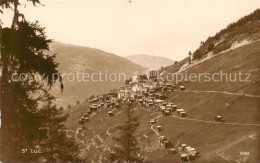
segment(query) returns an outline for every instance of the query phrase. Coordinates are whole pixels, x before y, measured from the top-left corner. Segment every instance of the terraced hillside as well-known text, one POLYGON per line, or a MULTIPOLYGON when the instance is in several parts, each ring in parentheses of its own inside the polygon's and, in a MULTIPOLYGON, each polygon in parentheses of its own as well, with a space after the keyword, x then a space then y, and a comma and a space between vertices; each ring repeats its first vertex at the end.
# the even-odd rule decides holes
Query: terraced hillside
MULTIPOLYGON (((134 102, 135 115, 139 118, 140 125, 136 134, 140 142, 142 149, 141 155, 143 155, 145 162, 180 162, 180 154, 171 154, 170 149, 166 149, 159 145, 158 140, 159 136, 166 136, 175 147, 184 143, 195 148, 200 154, 196 159, 191 161, 195 163, 210 163, 227 162, 254 163, 260 161, 260 91, 260 85, 259 81, 260 77, 260 49, 259 45, 260 41, 256 41, 236 49, 219 54, 201 63, 186 67, 182 73, 213 73, 221 70, 231 73, 236 73, 240 71, 251 74, 248 82, 215 82, 211 81, 205 82, 200 81, 194 82, 188 81, 180 84, 186 86, 184 91, 175 90, 171 92, 163 92, 167 97, 166 101, 175 103, 179 108, 183 108, 189 115, 185 117, 178 117, 176 112, 172 112, 170 116, 165 116, 153 106, 151 107, 141 106, 134 102), (214 121, 215 115, 222 115, 226 123, 219 123, 214 121), (152 119, 157 119, 156 124, 151 126, 148 122, 152 119), (158 133, 156 129, 156 125, 161 125, 163 130, 158 133)), ((87 162, 109 162, 109 154, 113 150, 114 144, 113 137, 117 136, 119 131, 117 127, 125 120, 125 108, 128 103, 121 103, 121 108, 109 108, 105 109, 102 107, 96 112, 90 116, 89 121, 84 124, 85 129, 79 133, 79 126, 78 121, 82 115, 86 113, 90 104, 86 102, 68 110, 69 118, 67 124, 71 134, 80 142, 83 148, 82 154, 88 157, 87 162), (109 110, 113 110, 115 115, 111 117, 106 116, 109 110)), ((177 72, 169 68, 164 72, 169 73, 177 72)))

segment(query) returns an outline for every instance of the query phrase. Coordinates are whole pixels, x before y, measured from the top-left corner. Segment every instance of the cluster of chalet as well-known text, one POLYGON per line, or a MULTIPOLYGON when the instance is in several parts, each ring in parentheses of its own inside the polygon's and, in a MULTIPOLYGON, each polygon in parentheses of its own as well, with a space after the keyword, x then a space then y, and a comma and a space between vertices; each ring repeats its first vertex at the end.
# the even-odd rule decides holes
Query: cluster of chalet
MULTIPOLYGON (((171 112, 176 110, 177 106, 170 102, 166 102, 165 100, 167 97, 167 92, 170 92, 177 89, 180 90, 185 90, 184 86, 177 86, 174 84, 165 82, 164 79, 159 76, 157 72, 152 70, 147 74, 138 74, 134 76, 133 75, 132 81, 123 87, 121 87, 118 93, 118 99, 122 99, 124 101, 136 101, 140 105, 146 106, 150 108, 153 107, 157 109, 162 112, 163 115, 170 115, 171 112)), ((183 109, 182 108, 183 112, 180 114, 177 115, 179 116, 183 116, 187 115, 183 109)))
MULTIPOLYGON (((133 75, 131 80, 117 90, 110 90, 107 94, 99 95, 89 100, 89 107, 86 114, 82 115, 79 121, 79 124, 82 125, 89 120, 91 114, 101 108, 120 108, 124 102, 136 102, 140 105, 146 106, 150 108, 152 107, 157 109, 162 112, 162 114, 166 116, 171 114, 173 111, 177 111, 177 116, 185 117, 188 114, 182 109, 177 108, 177 106, 170 102, 166 102, 167 95, 166 94, 174 90, 185 90, 184 86, 178 86, 172 83, 165 82, 158 72, 159 71, 151 70, 146 73, 137 73, 133 75)), ((111 117, 114 115, 112 111, 108 111, 107 116, 111 117)))

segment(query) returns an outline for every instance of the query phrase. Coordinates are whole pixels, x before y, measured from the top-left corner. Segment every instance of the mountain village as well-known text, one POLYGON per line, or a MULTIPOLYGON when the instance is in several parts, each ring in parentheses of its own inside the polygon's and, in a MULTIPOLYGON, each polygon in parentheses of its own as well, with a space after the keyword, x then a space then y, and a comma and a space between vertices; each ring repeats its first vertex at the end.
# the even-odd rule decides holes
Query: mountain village
MULTIPOLYGON (((85 128, 84 124, 90 120, 94 113, 98 114, 98 112, 107 110, 107 116, 112 118, 116 116, 113 112, 114 110, 122 108, 122 106, 128 104, 126 103, 131 103, 140 107, 148 109, 155 112, 160 112, 162 116, 171 116, 185 117, 189 115, 183 108, 179 108, 175 105, 173 101, 167 101, 167 93, 174 91, 184 91, 185 87, 180 83, 176 84, 167 82, 162 78, 162 74, 155 70, 149 70, 148 73, 136 73, 129 82, 122 86, 117 90, 112 90, 108 93, 89 99, 89 106, 78 121, 80 126, 78 129, 79 133, 83 131, 85 128)), ((174 144, 166 137, 160 134, 160 132, 163 128, 163 126, 157 125, 155 130, 154 127, 156 125, 157 119, 151 119, 149 123, 151 127, 158 136, 158 142, 162 148, 167 149, 173 154, 179 154, 182 161, 185 162, 196 159, 200 154, 195 148, 185 144, 185 143, 179 144, 181 143, 174 144)), ((219 115, 215 118, 219 123, 222 117, 219 115)))

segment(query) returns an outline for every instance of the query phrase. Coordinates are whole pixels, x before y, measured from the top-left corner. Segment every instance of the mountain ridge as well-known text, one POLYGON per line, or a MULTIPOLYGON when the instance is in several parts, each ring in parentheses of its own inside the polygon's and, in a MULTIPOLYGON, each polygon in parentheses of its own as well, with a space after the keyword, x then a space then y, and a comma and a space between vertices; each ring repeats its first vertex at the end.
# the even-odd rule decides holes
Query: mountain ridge
POLYGON ((124 57, 135 63, 144 67, 146 67, 150 69, 160 69, 162 67, 168 66, 174 63, 174 61, 168 58, 164 57, 151 55, 145 54, 138 54, 134 55, 131 55, 124 57))

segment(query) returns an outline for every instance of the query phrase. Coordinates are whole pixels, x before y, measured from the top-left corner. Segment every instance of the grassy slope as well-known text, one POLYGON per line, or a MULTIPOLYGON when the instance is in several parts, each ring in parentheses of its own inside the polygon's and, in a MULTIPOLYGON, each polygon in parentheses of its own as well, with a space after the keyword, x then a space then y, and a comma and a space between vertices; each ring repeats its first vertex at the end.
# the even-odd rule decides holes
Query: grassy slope
MULTIPOLYGON (((165 136, 173 142, 185 143, 196 148, 201 153, 201 157, 197 158, 194 162, 202 163, 217 162, 233 162, 237 161, 249 163, 259 161, 260 127, 254 126, 248 126, 232 125, 217 123, 211 123, 192 121, 185 119, 180 119, 169 116, 160 118, 158 122, 165 129, 159 134, 165 136), (250 156, 244 156, 240 155, 241 150, 250 152, 250 156)), ((227 123, 260 123, 260 102, 259 98, 249 97, 219 93, 206 93, 208 92, 194 93, 188 92, 192 90, 202 91, 209 90, 217 90, 235 92, 244 88, 242 92, 255 95, 259 95, 258 82, 254 84, 250 83, 212 83, 188 82, 183 84, 185 85, 187 92, 174 92, 169 93, 167 101, 171 101, 177 104, 179 108, 184 108, 189 114, 187 118, 210 121, 214 121, 215 114, 222 114, 227 123)), ((81 137, 78 133, 77 138, 84 141, 85 150, 89 163, 91 160, 98 162, 99 158, 104 162, 108 162, 109 152, 106 150, 114 144, 112 137, 117 135, 118 130, 112 126, 121 124, 125 117, 124 111, 123 107, 114 111, 117 113, 113 118, 108 118, 106 114, 108 110, 104 110, 92 117, 86 125, 87 129, 81 137), (97 134, 103 139, 103 143, 97 138, 97 134), (106 134, 108 128, 111 135, 106 134), (89 150, 86 149, 89 145, 89 150)), ((233 72, 241 70, 252 72, 251 81, 259 79, 259 71, 260 51, 259 42, 251 44, 215 57, 196 66, 189 69, 188 72, 216 72, 222 69, 229 72, 233 72)), ((180 156, 169 154, 168 150, 162 149, 158 144, 157 140, 158 136, 150 129, 149 122, 151 118, 157 117, 160 113, 152 109, 146 110, 138 107, 135 113, 138 117, 141 125, 138 130, 137 135, 143 148, 143 153, 147 162, 180 162, 180 156)), ((80 117, 82 112, 86 112, 88 103, 84 103, 75 107, 70 110, 70 118, 67 125, 71 129, 75 131, 78 126, 77 122, 80 117)))
MULTIPOLYGON (((249 80, 252 82, 224 82, 226 81, 220 82, 203 82, 203 80, 200 82, 192 82, 184 83, 185 86, 189 88, 189 90, 210 91, 210 90, 219 91, 223 91, 236 92, 240 91, 240 93, 248 93, 256 95, 260 95, 259 87, 260 72, 259 74, 260 68, 260 49, 259 45, 260 41, 258 41, 242 47, 236 49, 216 56, 200 64, 190 68, 186 71, 182 72, 184 74, 197 73, 195 74, 204 73, 219 73, 222 69, 223 73, 238 73, 240 71, 244 73, 251 73, 249 80)), ((168 73, 172 73, 171 68, 165 72, 168 73)), ((246 76, 242 76, 242 79, 245 79, 246 76)), ((215 79, 220 79, 217 75, 215 79)), ((232 74, 232 79, 234 76, 232 74)), ((225 79, 225 77, 222 78, 225 79)))
MULTIPOLYGON (((173 101, 180 107, 185 109, 189 114, 188 118, 204 120, 209 121, 213 121, 213 117, 218 114, 223 115, 227 122, 240 123, 260 123, 260 103, 259 98, 223 94, 221 93, 192 93, 188 92, 192 90, 201 91, 224 91, 246 93, 254 95, 260 95, 258 86, 260 65, 260 52, 259 41, 226 53, 224 53, 187 70, 187 73, 193 72, 197 73, 202 72, 219 72, 221 69, 225 72, 232 72, 232 73, 240 71, 247 72, 251 72, 250 80, 255 82, 246 82, 242 83, 238 82, 232 83, 225 82, 221 83, 207 82, 191 82, 183 83, 187 89, 187 92, 175 92, 171 93, 169 101, 173 101)), ((171 116, 163 119, 159 122, 166 130, 161 134, 171 137, 172 141, 180 140, 180 141, 191 145, 198 149, 201 152, 202 156, 194 162, 222 162, 226 160, 217 155, 217 152, 223 153, 221 155, 227 158, 232 162, 236 159, 242 162, 254 162, 260 158, 256 158, 260 149, 258 150, 260 133, 260 127, 236 126, 198 122, 176 119, 172 119, 171 116), (242 156, 238 153, 241 151, 250 151, 250 156, 242 156), (258 138, 252 139, 248 137, 253 134, 258 134, 258 138), (165 132, 171 130, 173 132, 165 132)), ((150 159, 154 162, 173 159, 172 155, 169 155, 156 159, 152 153, 150 159)))

